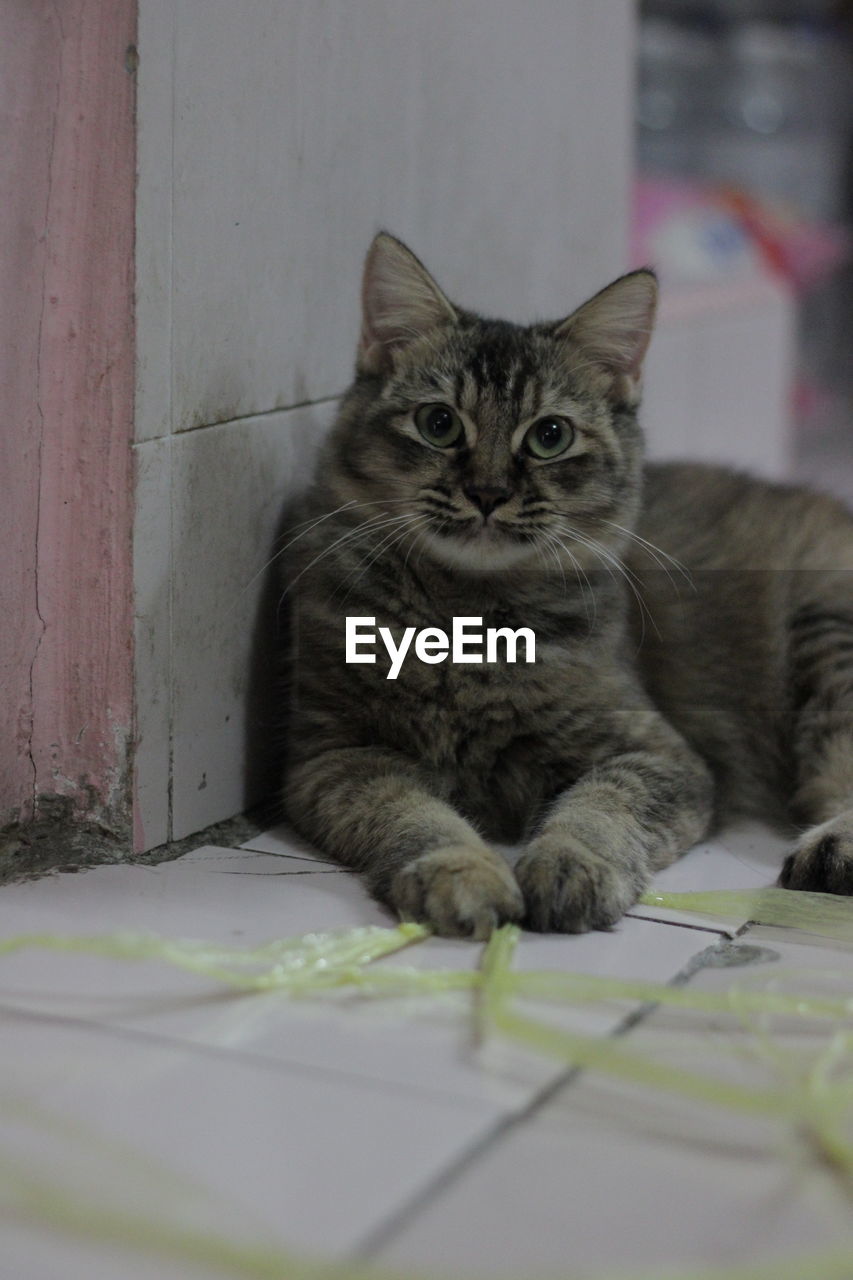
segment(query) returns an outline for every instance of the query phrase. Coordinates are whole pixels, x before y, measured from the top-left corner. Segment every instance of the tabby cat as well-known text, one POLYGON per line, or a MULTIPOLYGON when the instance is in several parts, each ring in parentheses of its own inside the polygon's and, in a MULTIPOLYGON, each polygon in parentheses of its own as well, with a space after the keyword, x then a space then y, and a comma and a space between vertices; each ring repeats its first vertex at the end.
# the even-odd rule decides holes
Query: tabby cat
POLYGON ((294 605, 290 742, 284 801, 292 824, 321 850, 362 873, 373 894, 402 918, 424 921, 443 935, 483 938, 501 921, 522 921, 531 929, 577 932, 614 925, 660 869, 687 850, 729 814, 746 811, 801 824, 780 884, 847 894, 853 889, 853 520, 841 505, 825 497, 707 466, 646 465, 637 417, 641 367, 653 326, 658 284, 648 269, 624 275, 561 322, 523 326, 485 319, 450 302, 417 258, 398 239, 380 232, 366 257, 358 365, 287 549, 286 594, 294 605), (479 618, 485 628, 531 628, 537 638, 534 663, 425 661, 410 654, 394 680, 382 645, 371 662, 346 662, 345 618, 370 619, 398 642, 407 628, 452 630, 454 617, 479 618), (525 842, 514 870, 489 841, 525 842))

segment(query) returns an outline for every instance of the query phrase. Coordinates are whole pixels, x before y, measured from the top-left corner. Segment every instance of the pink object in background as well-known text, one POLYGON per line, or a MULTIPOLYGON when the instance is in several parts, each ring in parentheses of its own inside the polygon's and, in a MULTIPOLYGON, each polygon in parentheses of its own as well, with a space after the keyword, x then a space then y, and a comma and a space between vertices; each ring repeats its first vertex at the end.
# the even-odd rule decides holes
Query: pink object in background
POLYGON ((702 185, 672 178, 642 177, 635 183, 630 262, 635 266, 650 264, 659 269, 664 281, 712 283, 781 274, 798 292, 812 287, 849 256, 850 236, 844 228, 802 218, 794 211, 734 188, 702 185))
POLYGON ((130 815, 127 782, 132 731, 131 564, 133 383, 134 379, 133 276, 135 173, 134 72, 136 0, 66 0, 61 7, 47 0, 3 7, 0 46, 0 114, 3 124, 0 217, 0 392, 2 399, 0 542, 3 560, 0 660, 0 824, 31 818, 42 797, 65 796, 79 815, 123 831, 130 815))

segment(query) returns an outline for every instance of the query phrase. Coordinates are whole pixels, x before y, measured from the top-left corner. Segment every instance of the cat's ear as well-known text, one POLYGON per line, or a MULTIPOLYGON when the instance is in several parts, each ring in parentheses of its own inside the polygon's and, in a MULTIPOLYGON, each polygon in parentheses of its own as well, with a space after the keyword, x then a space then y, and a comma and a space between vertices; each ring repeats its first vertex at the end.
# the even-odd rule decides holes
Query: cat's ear
POLYGON ((422 264, 404 244, 386 232, 380 232, 372 243, 365 262, 362 287, 362 328, 358 351, 358 367, 361 372, 378 373, 391 368, 394 352, 434 329, 458 320, 456 311, 422 264))
POLYGON ((636 399, 639 393, 642 365, 653 330, 658 295, 657 276, 649 269, 641 269, 621 277, 594 296, 557 327, 555 336, 569 340, 573 348, 580 347, 587 358, 600 365, 614 376, 614 392, 622 398, 636 399))

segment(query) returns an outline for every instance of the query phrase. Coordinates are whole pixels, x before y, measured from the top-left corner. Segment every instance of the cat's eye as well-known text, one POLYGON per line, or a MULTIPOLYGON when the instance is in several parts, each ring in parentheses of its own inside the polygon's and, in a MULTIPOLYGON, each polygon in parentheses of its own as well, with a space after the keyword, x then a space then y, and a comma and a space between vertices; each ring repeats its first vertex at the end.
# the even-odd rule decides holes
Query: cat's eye
POLYGON ((463 434, 463 426, 458 414, 449 406, 438 403, 422 405, 415 413, 415 423, 422 437, 430 444, 440 448, 450 447, 458 443, 463 434))
POLYGON ((524 437, 524 446, 528 452, 536 458, 545 459, 555 458, 567 450, 574 439, 574 429, 567 419, 555 416, 548 416, 540 419, 529 428, 524 437))

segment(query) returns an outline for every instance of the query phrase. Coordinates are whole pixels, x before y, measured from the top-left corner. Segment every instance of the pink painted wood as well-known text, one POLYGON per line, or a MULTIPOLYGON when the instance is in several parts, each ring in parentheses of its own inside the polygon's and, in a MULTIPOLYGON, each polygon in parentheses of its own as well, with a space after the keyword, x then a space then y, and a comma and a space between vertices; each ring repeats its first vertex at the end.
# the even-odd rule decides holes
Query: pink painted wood
POLYGON ((133 275, 135 178, 135 90, 133 57, 126 52, 135 42, 136 0, 32 0, 4 5, 0 17, 0 381, 0 591, 0 823, 32 817, 41 796, 69 796, 77 813, 125 829, 129 813, 128 769, 132 740, 132 645, 131 560, 133 386, 134 374, 133 275))

